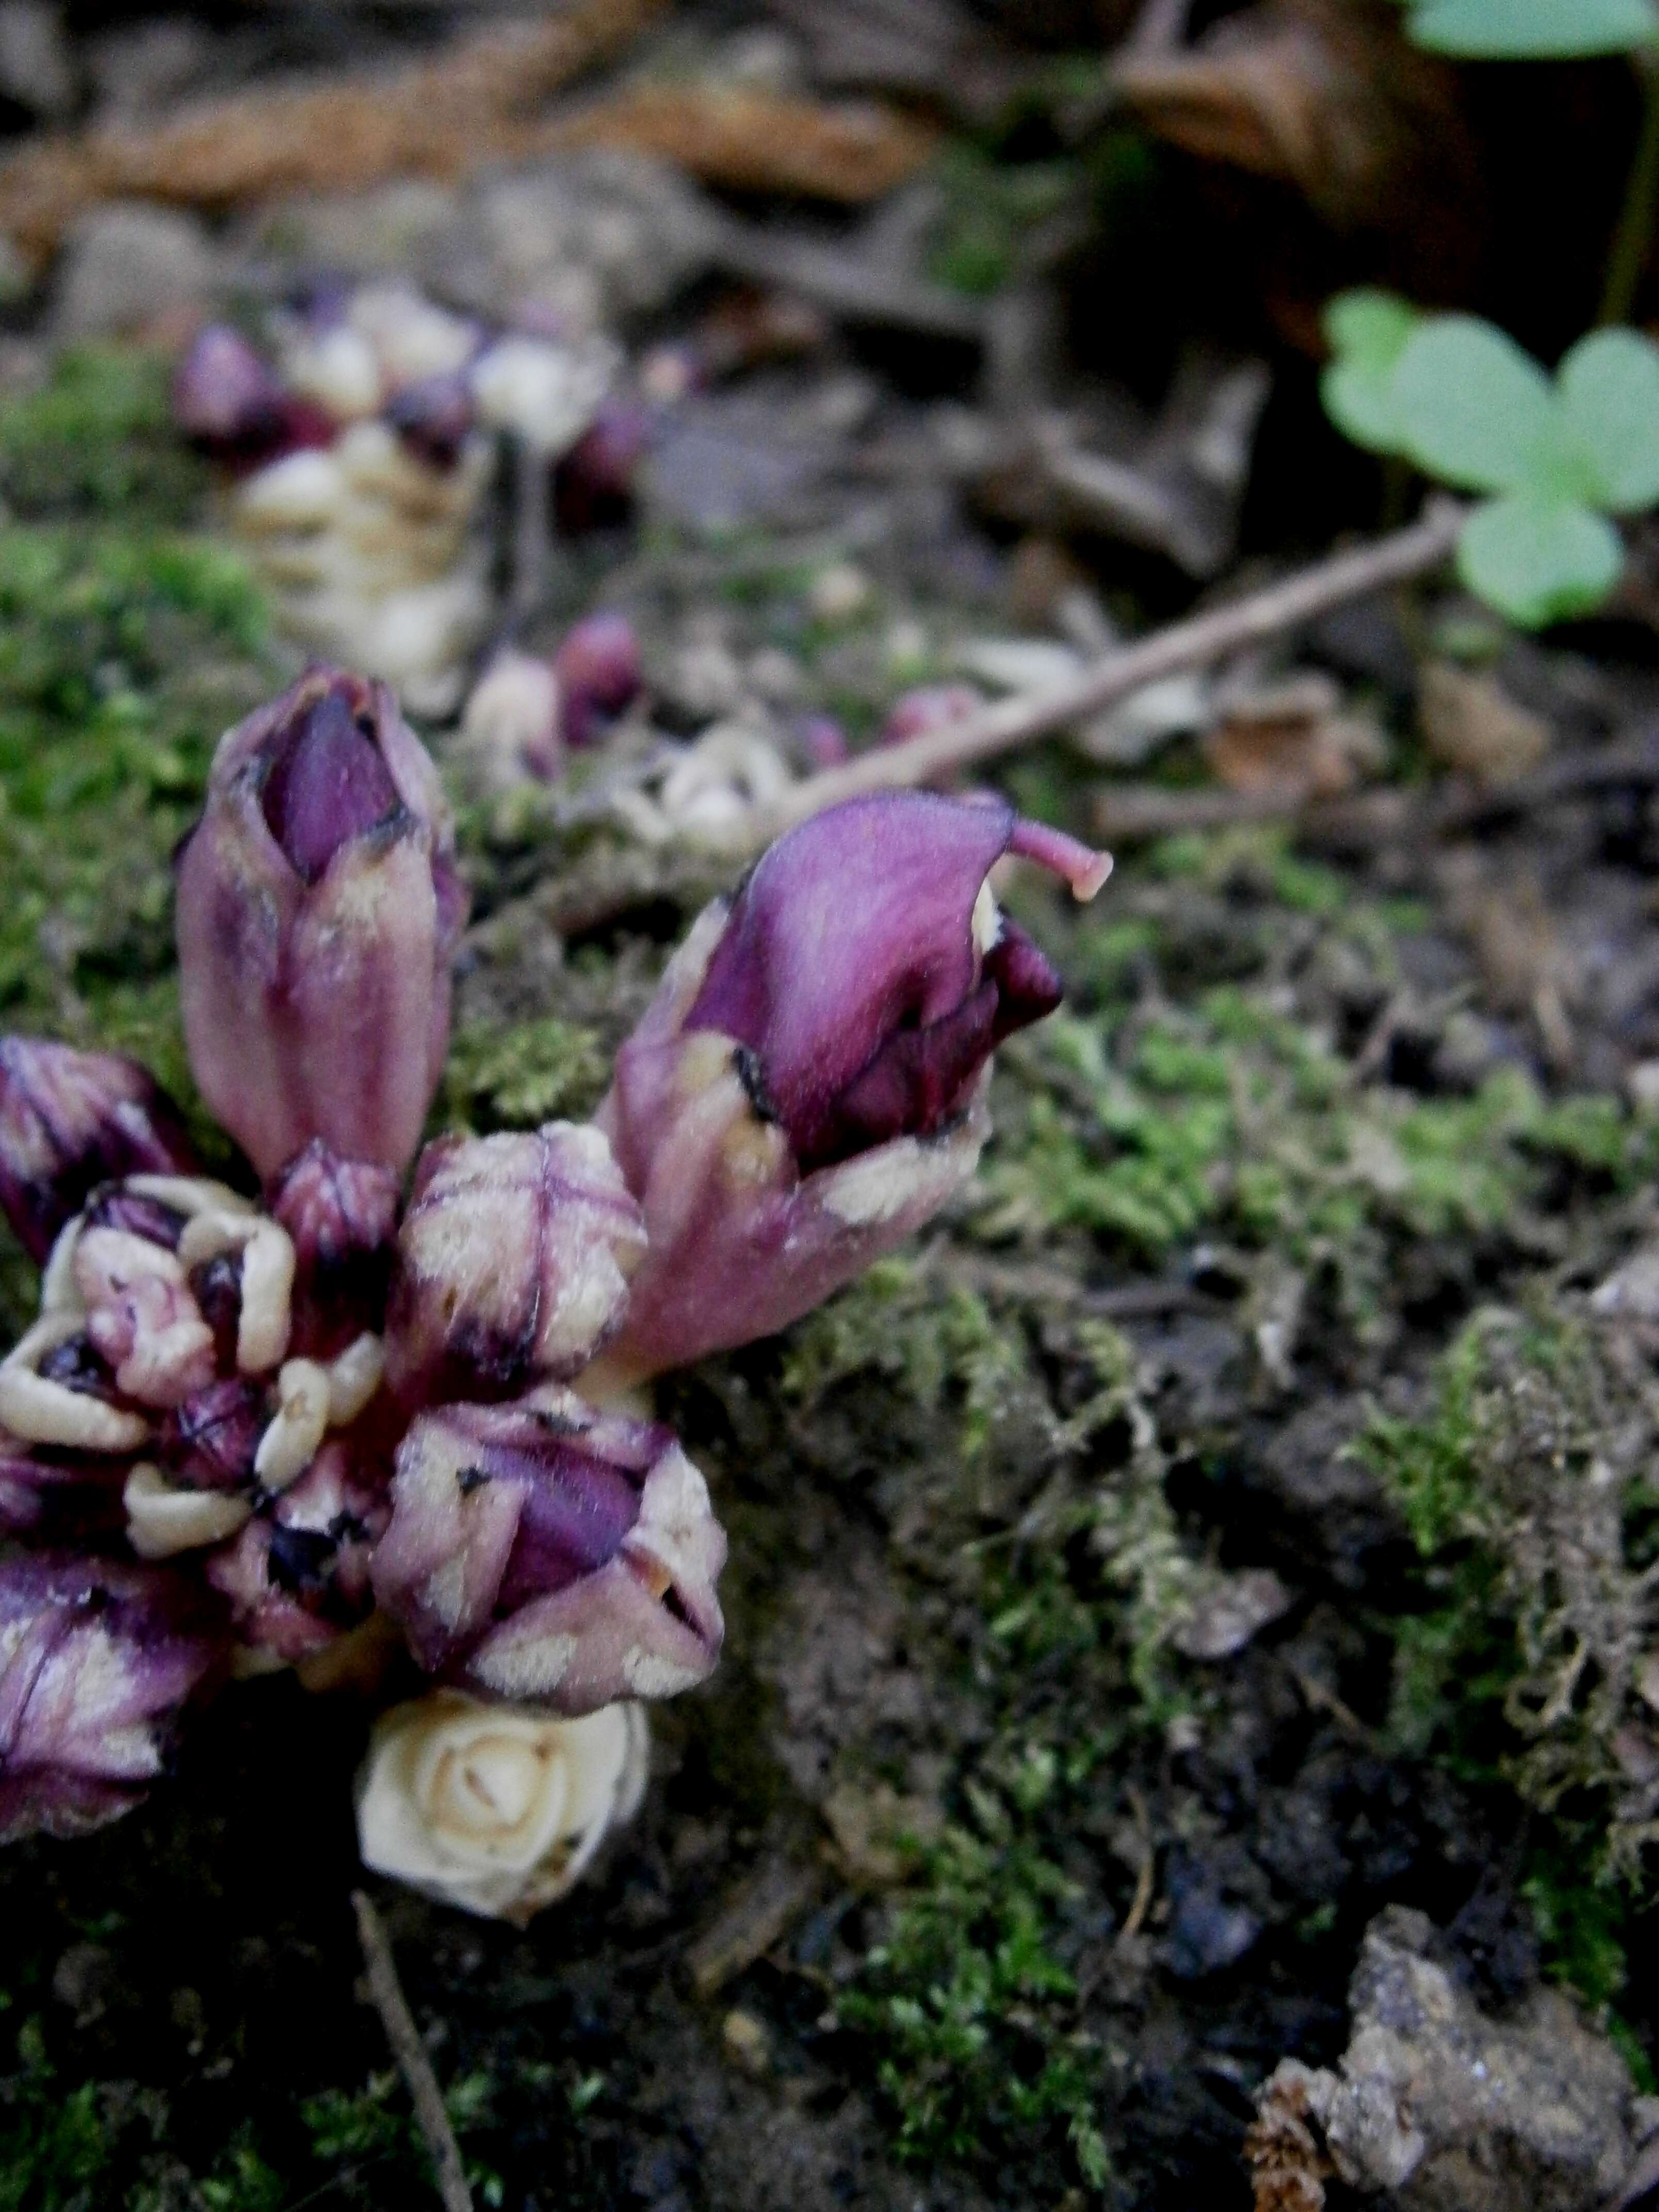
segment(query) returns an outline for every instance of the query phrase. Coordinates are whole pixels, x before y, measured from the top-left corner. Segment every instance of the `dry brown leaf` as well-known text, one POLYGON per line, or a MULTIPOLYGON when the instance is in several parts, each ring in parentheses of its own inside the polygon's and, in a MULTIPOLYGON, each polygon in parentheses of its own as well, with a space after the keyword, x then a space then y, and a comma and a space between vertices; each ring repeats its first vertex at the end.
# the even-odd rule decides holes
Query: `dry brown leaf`
POLYGON ((1281 793, 1298 799, 1339 796, 1386 763, 1386 745, 1379 728, 1367 716, 1342 711, 1340 690, 1329 678, 1311 674, 1231 703, 1204 742, 1205 757, 1218 780, 1234 792, 1262 798, 1281 793))
POLYGON ((498 27, 463 39, 396 74, 256 91, 191 106, 152 128, 118 125, 32 140, 0 165, 0 228, 31 265, 42 265, 80 215, 103 199, 132 197, 215 210, 295 191, 360 191, 397 174, 454 179, 490 163, 532 156, 546 141, 542 103, 588 65, 623 49, 664 9, 667 0, 581 0, 552 21, 498 27))
POLYGON ((1552 742, 1550 726, 1543 718, 1513 700, 1490 672, 1472 671, 1444 660, 1427 662, 1420 674, 1419 721, 1429 752, 1439 762, 1489 787, 1512 781, 1534 768, 1552 742))
POLYGON ((875 199, 911 178, 932 155, 940 137, 937 127, 875 103, 831 105, 741 86, 689 82, 633 86, 549 127, 542 143, 546 149, 600 145, 646 154, 673 162, 705 182, 738 191, 801 195, 852 204, 875 199))
POLYGON ((1243 14, 1226 18, 1191 50, 1168 54, 1129 53, 1115 70, 1115 81, 1145 122, 1158 134, 1199 157, 1293 184, 1326 221, 1344 228, 1386 220, 1392 195, 1424 171, 1473 170, 1473 155, 1462 119, 1454 75, 1446 64, 1411 47, 1401 33, 1398 8, 1379 0, 1266 0, 1243 14))
POLYGON ((1335 2169, 1321 2145, 1310 2106, 1310 2075, 1297 2061, 1280 2063, 1259 2095, 1256 2118, 1246 2133, 1243 2148, 1253 2181, 1255 2212, 1322 2212, 1326 2202, 1324 2181, 1335 2169))

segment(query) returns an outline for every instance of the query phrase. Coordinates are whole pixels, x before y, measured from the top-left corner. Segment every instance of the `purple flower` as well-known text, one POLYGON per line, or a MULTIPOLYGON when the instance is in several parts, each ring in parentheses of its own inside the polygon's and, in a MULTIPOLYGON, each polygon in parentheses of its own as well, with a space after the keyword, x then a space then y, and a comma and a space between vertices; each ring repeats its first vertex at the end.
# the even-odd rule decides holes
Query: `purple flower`
POLYGON ((308 1358, 331 1358, 367 1330, 380 1328, 392 1264, 399 1203, 398 1177, 387 1167, 341 1158, 316 1139, 282 1170, 266 1193, 270 1212, 292 1240, 295 1255, 291 1351, 308 1358))
POLYGON ((234 1538, 208 1556, 204 1569, 207 1582, 229 1602, 237 1639, 246 1647, 290 1663, 311 1656, 367 1618, 374 1605, 368 1572, 373 1547, 390 1518, 383 1469, 342 1442, 323 1446, 300 1478, 275 1497, 266 1497, 234 1538))
POLYGON ((466 894, 453 863, 453 827, 434 769, 386 687, 321 666, 225 735, 215 757, 204 812, 178 860, 178 921, 182 1007, 193 1070, 208 1104, 266 1176, 318 1138, 342 1157, 402 1170, 412 1155, 442 1063, 448 1033, 451 954, 465 915, 466 894))
POLYGON ((190 1173, 196 1158, 178 1109, 140 1066, 118 1055, 80 1052, 49 1040, 12 1036, 0 1038, 0 1206, 31 1258, 43 1261, 59 1232, 99 1182, 133 1172, 190 1173))
POLYGON ((451 1405, 418 1417, 398 1452, 392 1522, 372 1560, 373 1585, 382 1606, 403 1624, 416 1658, 428 1669, 487 1698, 535 1701, 564 1715, 588 1711, 619 1698, 669 1696, 703 1680, 715 1665, 724 1631, 714 1587, 727 1548, 702 1479, 665 1427, 599 1412, 573 1391, 548 1383, 508 1406, 451 1405))
POLYGON ((582 618, 570 629, 553 656, 552 667, 559 689, 561 734, 566 745, 578 750, 601 742, 609 726, 631 703, 642 687, 643 677, 640 647, 632 623, 622 614, 601 611, 582 618))
POLYGON ((988 1061, 998 1042, 1049 1012, 1061 996, 1059 980, 1032 940, 999 912, 986 878, 1005 853, 1030 856, 1091 896, 1110 863, 1060 834, 1019 819, 1005 802, 903 793, 850 801, 805 822, 770 848, 733 899, 707 908, 668 969, 653 1005, 617 1057, 613 1084, 597 1116, 644 1212, 649 1245, 609 1368, 615 1375, 646 1375, 775 1331, 809 1309, 935 1213, 972 1171, 987 1133, 988 1061))
POLYGON ((568 1379, 585 1366, 619 1324, 646 1241, 640 1214, 602 1134, 592 1127, 559 1121, 532 1133, 439 1139, 422 1152, 399 1239, 386 1324, 386 1380, 407 1403, 426 1403, 442 1397, 507 1398, 542 1379, 568 1379))
POLYGON ((982 696, 969 685, 957 683, 920 686, 905 692, 896 700, 878 733, 877 743, 883 746, 900 744, 928 732, 971 720, 985 704, 982 696))
POLYGON ((177 366, 173 389, 173 416, 180 429, 198 449, 234 474, 246 474, 290 451, 331 444, 337 428, 320 410, 286 392, 275 374, 240 334, 226 325, 208 325, 198 333, 177 366))
POLYGON ((553 479, 554 515, 561 537, 579 536, 599 528, 623 525, 631 518, 637 472, 656 435, 657 411, 634 398, 606 398, 592 424, 556 465, 553 479))
POLYGON ((130 1810, 165 1769, 181 1710, 207 1683, 225 1656, 222 1615, 198 1591, 161 1570, 116 1563, 25 1553, 0 1563, 0 1842, 39 1831, 62 1837, 82 1832, 130 1810))
POLYGON ((464 375, 453 373, 428 376, 403 388, 386 404, 385 416, 409 452, 434 469, 446 471, 455 465, 474 424, 475 414, 471 392, 464 375))

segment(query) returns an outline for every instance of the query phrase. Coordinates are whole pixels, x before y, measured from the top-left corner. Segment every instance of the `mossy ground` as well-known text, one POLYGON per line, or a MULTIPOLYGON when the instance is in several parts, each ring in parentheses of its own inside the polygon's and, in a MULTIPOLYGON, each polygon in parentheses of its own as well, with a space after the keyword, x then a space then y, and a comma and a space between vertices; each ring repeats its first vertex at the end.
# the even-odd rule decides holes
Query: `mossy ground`
MULTIPOLYGON (((1015 894, 1072 984, 1066 1012, 1003 1054, 986 1170, 949 1220, 780 1340, 673 1380, 665 1398, 729 1519, 728 1657, 711 1689, 660 1714, 652 1798, 600 1878, 522 1936, 397 1897, 390 1925, 484 2203, 515 2208, 1242 2204, 1239 2142, 1255 2084, 1286 2051, 1318 2061, 1342 2045, 1345 1984, 1360 1929, 1385 1901, 1425 1905, 1498 1998, 1543 1967, 1574 1978, 1644 2066, 1655 2030, 1642 1868, 1653 1816, 1643 1675, 1656 1534, 1642 1346, 1589 1312, 1583 1293, 1639 1235, 1659 1135, 1618 1097, 1540 1076, 1524 1032, 1494 1018, 1431 884, 1330 869, 1261 834, 1172 844, 1132 860, 1086 915, 1026 886, 1015 894), (1203 1660, 1243 1573, 1273 1571, 1285 1605, 1255 1635, 1203 1660), (756 1887, 782 1870, 794 1907, 747 1937, 756 1887)), ((225 1699, 143 1813, 82 1845, 22 1847, 6 1856, 0 2207, 220 2212, 418 2202, 422 2158, 374 2015, 352 2003, 350 1779, 364 1716, 274 1680, 225 1699)), ((190 817, 217 731, 281 677, 243 578, 198 536, 203 486, 162 437, 153 365, 85 357, 0 416, 6 532, 0 542, 0 986, 8 1024, 136 1050, 187 1097, 172 976, 168 852, 190 817)), ((480 898, 438 1121, 487 1129, 582 1110, 709 878, 493 818, 466 830, 480 898)), ((1070 770, 1047 753, 1021 771, 1066 806, 1070 770)), ((27 1310, 28 1273, 10 1255, 7 1316, 27 1310)), ((866 680, 843 637, 824 680, 866 680)), ((779 623, 764 581, 750 595, 757 635, 779 623)))

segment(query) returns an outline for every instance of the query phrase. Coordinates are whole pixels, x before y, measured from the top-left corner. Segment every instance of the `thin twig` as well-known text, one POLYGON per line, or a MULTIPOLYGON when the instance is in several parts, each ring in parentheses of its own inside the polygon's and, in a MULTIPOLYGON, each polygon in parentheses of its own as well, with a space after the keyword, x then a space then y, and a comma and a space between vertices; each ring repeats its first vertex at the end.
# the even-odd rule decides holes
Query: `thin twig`
POLYGON ((843 765, 806 778, 744 823, 745 842, 757 849, 790 826, 833 804, 879 790, 931 784, 982 763, 1031 739, 1098 712, 1144 686, 1256 645, 1340 605, 1435 568, 1453 551, 1465 513, 1458 502, 1437 500, 1417 525, 1370 544, 1330 558, 1257 592, 1162 630, 1106 655, 1067 685, 1001 702, 961 722, 923 733, 902 744, 875 749, 843 765))
POLYGON ((416 2119, 433 2162, 445 2212, 473 2212, 471 2194, 465 2175, 460 2153, 434 2073, 423 2046, 399 1981, 390 1943, 380 1916, 367 1894, 359 1889, 352 1894, 370 1996, 381 2018, 398 2065, 411 2096, 416 2119))

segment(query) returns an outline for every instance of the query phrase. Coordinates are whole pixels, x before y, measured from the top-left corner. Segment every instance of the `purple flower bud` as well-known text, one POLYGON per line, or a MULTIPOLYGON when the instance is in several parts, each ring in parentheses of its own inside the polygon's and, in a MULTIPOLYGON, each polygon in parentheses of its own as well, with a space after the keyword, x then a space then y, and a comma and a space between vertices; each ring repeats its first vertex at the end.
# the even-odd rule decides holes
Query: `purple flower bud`
POLYGON ((17 1555, 0 1564, 0 1841, 40 1831, 61 1837, 83 1832, 131 1810, 166 1767, 181 1711, 215 1672, 226 1650, 222 1616, 187 1583, 155 1569, 50 1555, 17 1555))
POLYGON ((192 1172, 195 1157, 178 1109, 138 1064, 117 1055, 79 1052, 52 1041, 15 1036, 0 1038, 0 1205, 31 1258, 44 1261, 58 1233, 99 1182, 132 1172, 192 1172))
POLYGON ((384 410, 386 419, 410 453, 434 470, 447 471, 454 467, 475 422, 475 412, 469 386, 461 374, 446 374, 424 378, 397 392, 384 410))
POLYGON ((207 1558, 206 1580, 229 1601, 237 1638, 246 1646, 290 1662, 307 1657, 368 1617, 374 1602, 369 1583, 370 1553, 389 1519, 383 1469, 337 1441, 325 1445, 299 1479, 273 1499, 267 1499, 233 1540, 207 1558))
POLYGON ((554 514, 561 537, 580 536, 600 528, 622 526, 631 518, 636 473, 653 441, 656 425, 654 411, 637 400, 616 397, 603 403, 592 424, 556 465, 553 481, 554 514))
POLYGON ((453 867, 452 823, 434 768, 386 686, 317 666, 279 699, 250 716, 222 738, 210 774, 206 807, 177 862, 181 1002, 193 1070, 207 1103, 265 1176, 274 1173, 316 1138, 345 1158, 402 1170, 412 1155, 441 1066, 448 1034, 451 954, 466 913, 466 893, 453 867))
POLYGON ((562 1714, 586 1712, 619 1698, 670 1696, 705 1679, 715 1663, 724 1632, 714 1588, 727 1548, 702 1477, 665 1427, 599 1412, 572 1391, 547 1383, 508 1406, 450 1405, 416 1418, 398 1453, 392 1524, 374 1554, 372 1579, 381 1605, 403 1624, 420 1663, 486 1698, 538 1702, 562 1714))
POLYGON ((643 685, 641 650, 632 623, 622 614, 601 611, 583 618, 572 628, 553 656, 552 667, 559 687, 561 731, 565 744, 578 750, 601 742, 609 724, 633 702, 643 685))
POLYGON ((386 1323, 386 1376, 392 1390, 407 1402, 509 1397, 542 1379, 568 1379, 584 1367, 618 1327, 645 1244, 643 1222, 602 1133, 592 1126, 556 1121, 534 1133, 440 1138, 422 1153, 398 1244, 386 1323))
POLYGON ((903 792, 852 801, 800 823, 765 854, 734 898, 707 908, 669 968, 653 1006, 617 1055, 612 1086, 597 1117, 644 1212, 650 1244, 608 1364, 616 1374, 645 1375, 774 1332, 805 1311, 935 1213, 971 1173, 989 1127, 984 1104, 990 1054, 1000 1040, 1049 1012, 1061 995, 1059 981, 1034 943, 998 911, 986 878, 1008 851, 1036 859, 1091 896, 1110 863, 1060 833, 1020 820, 1005 803, 903 792))
POLYGON ((189 1488, 231 1492, 251 1486, 254 1480, 256 1455, 271 1416, 265 1388, 235 1376, 215 1381, 174 1408, 161 1425, 156 1441, 156 1457, 178 1483, 189 1488))
POLYGON ((841 765, 849 758, 850 750, 843 725, 833 715, 817 714, 799 717, 792 732, 794 746, 808 769, 815 772, 841 765))
POLYGON ((878 733, 877 744, 884 746, 899 744, 928 732, 969 720, 985 705, 982 696, 971 687, 959 683, 920 686, 900 695, 878 733))
POLYGON ((330 1358, 368 1329, 378 1329, 384 1312, 398 1213, 399 1180, 389 1168, 342 1159, 319 1139, 308 1146, 282 1170, 267 1194, 270 1211, 291 1237, 295 1255, 291 1351, 311 1358, 330 1358))
POLYGON ((292 450, 331 444, 337 428, 319 410, 288 394, 273 372, 240 334, 225 325, 209 325, 199 332, 177 366, 173 389, 173 414, 179 428, 198 449, 234 474, 245 474, 292 450))

